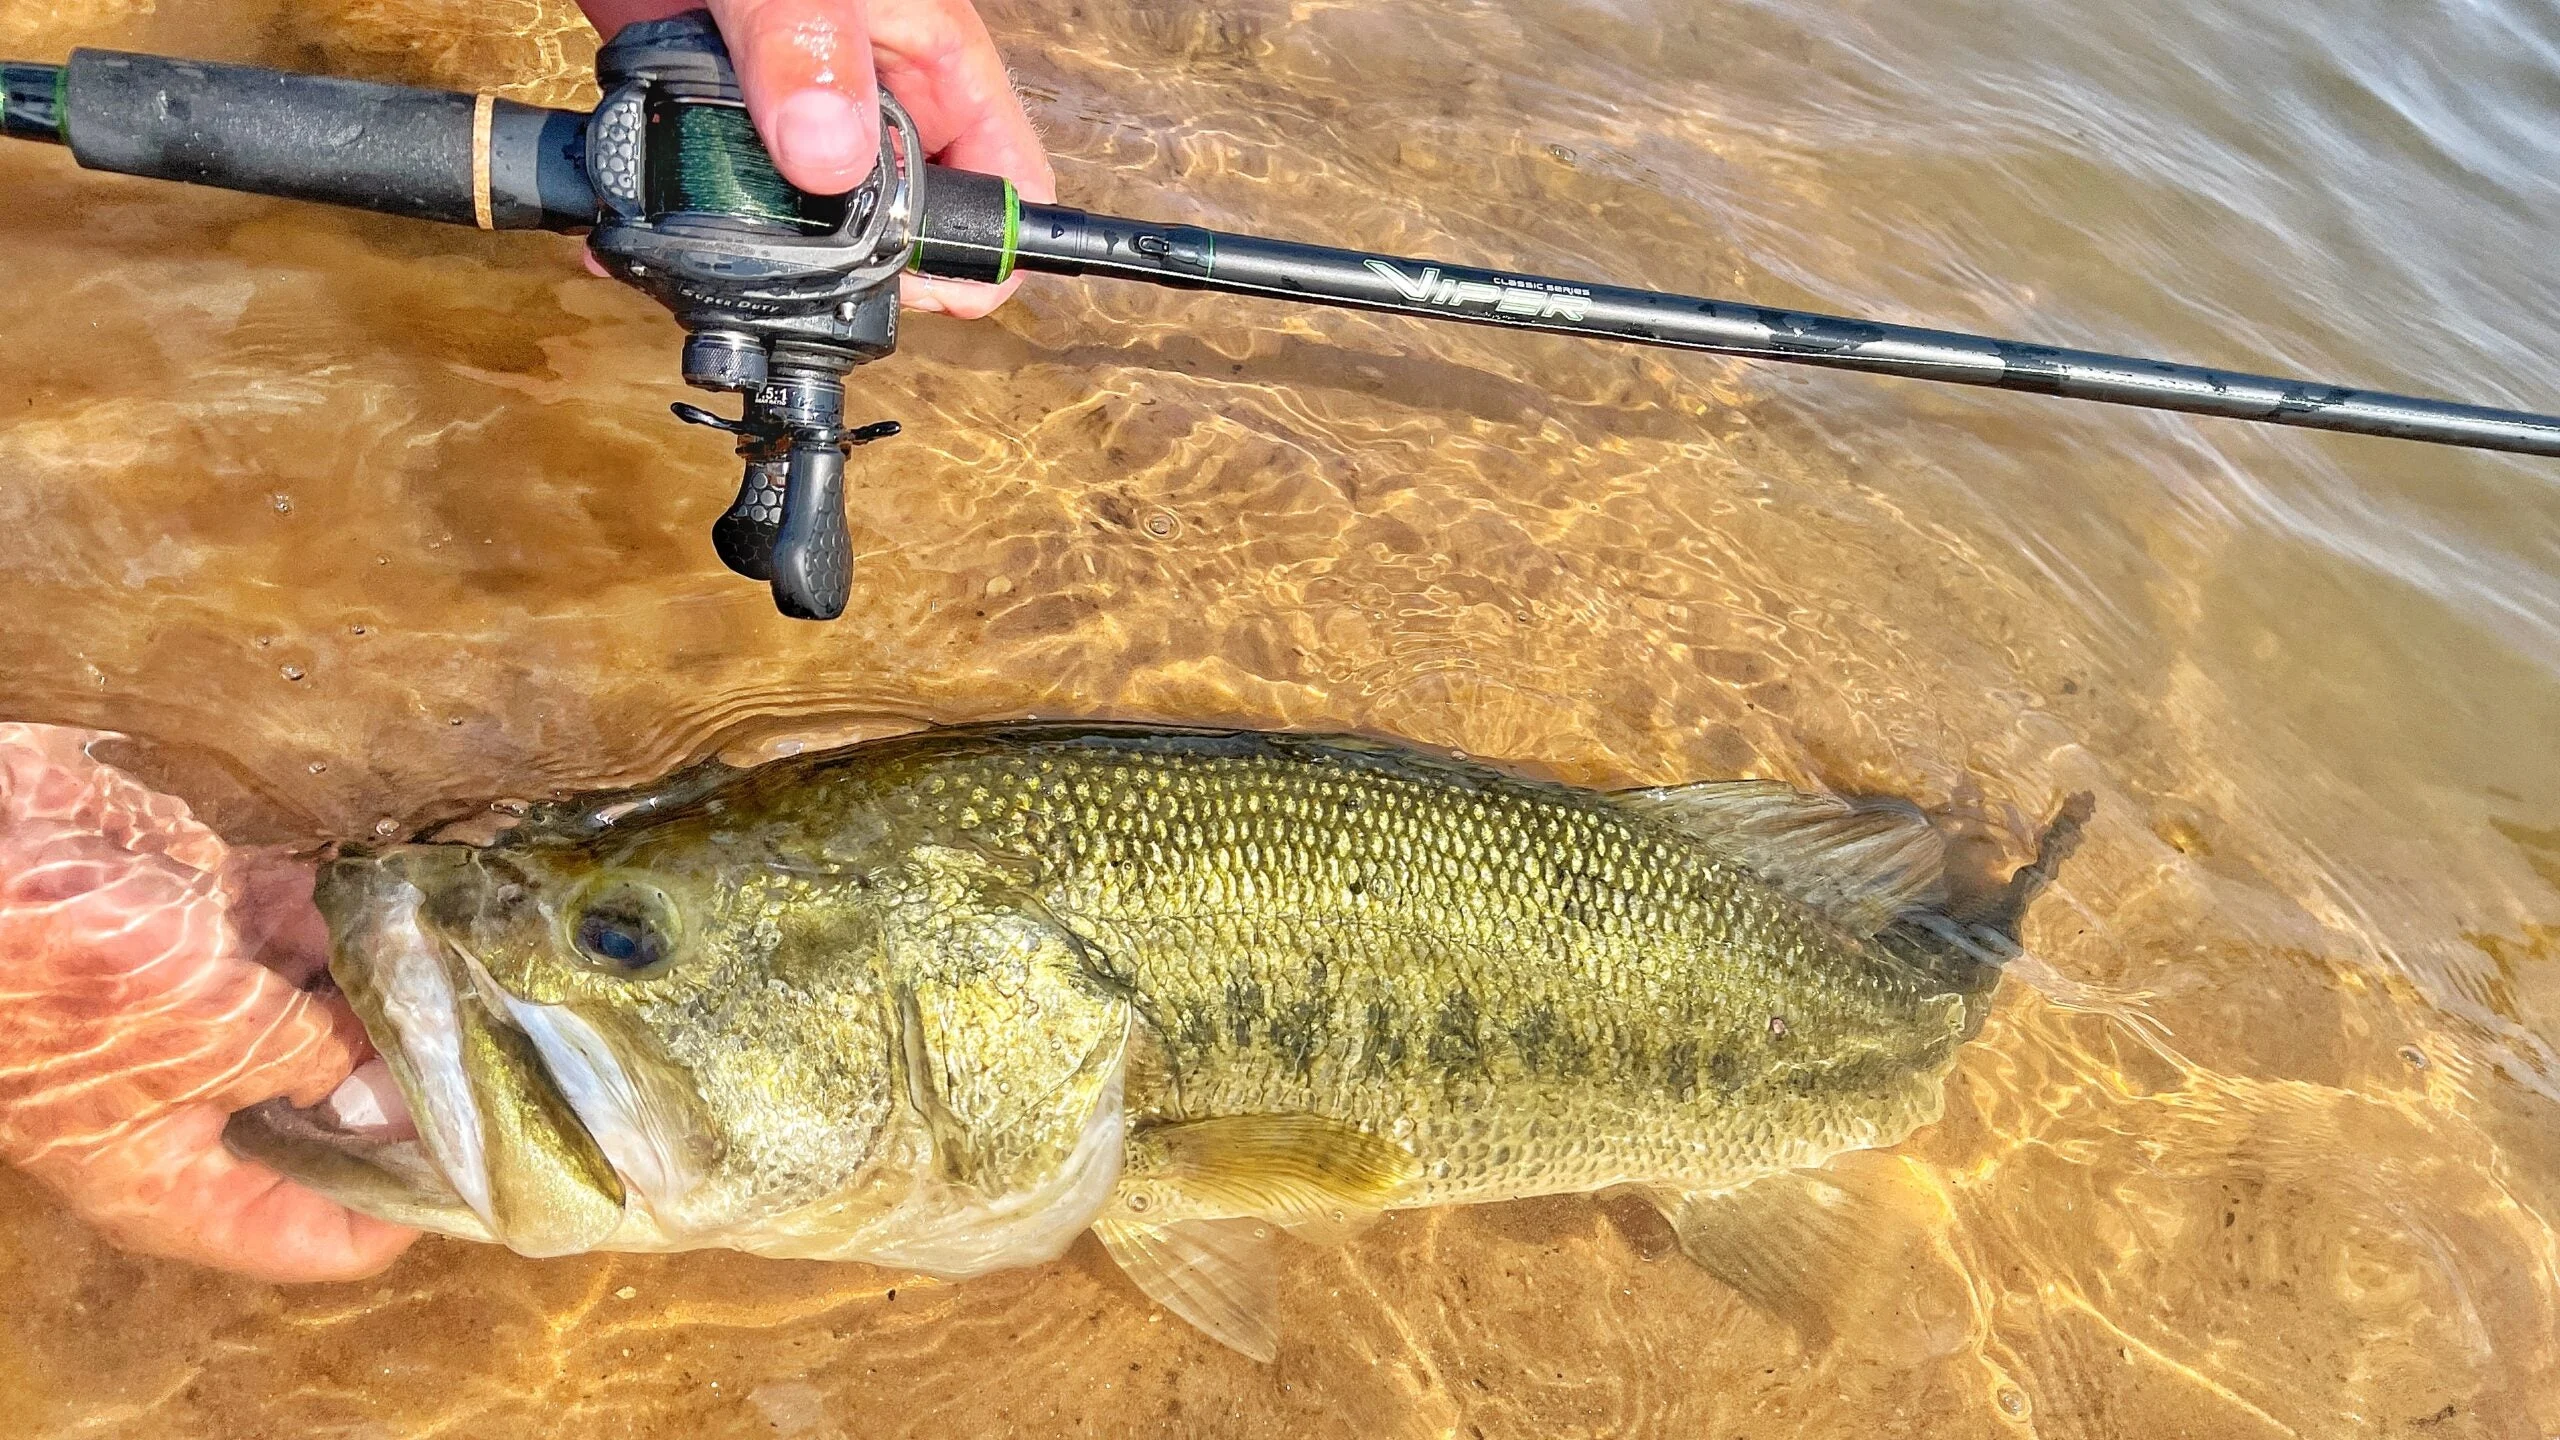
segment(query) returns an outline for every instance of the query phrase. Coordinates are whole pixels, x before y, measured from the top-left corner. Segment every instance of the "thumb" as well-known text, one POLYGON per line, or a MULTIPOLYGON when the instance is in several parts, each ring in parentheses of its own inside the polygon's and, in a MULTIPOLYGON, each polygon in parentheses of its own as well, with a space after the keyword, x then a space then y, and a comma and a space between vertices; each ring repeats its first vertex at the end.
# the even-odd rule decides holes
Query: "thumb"
POLYGON ((865 0, 711 0, 711 6, 737 69, 749 112, 785 180, 804 191, 830 196, 850 190, 867 177, 877 157, 880 125, 875 73, 865 0))

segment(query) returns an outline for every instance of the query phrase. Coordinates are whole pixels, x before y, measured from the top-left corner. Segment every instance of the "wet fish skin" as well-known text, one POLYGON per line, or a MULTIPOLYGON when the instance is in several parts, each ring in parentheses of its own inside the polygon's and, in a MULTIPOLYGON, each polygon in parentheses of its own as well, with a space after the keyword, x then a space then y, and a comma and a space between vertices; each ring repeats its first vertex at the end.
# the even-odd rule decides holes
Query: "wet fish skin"
MULTIPOLYGON (((734 1248, 882 1262, 957 1276, 1051 1257, 1090 1224, 1148 1292, 1248 1352, 1269 1352, 1267 1263, 1242 1225, 1274 1222, 1319 1235, 1376 1210, 1638 1186, 1693 1226, 1704 1196, 1903 1135, 1934 1117, 1954 1050, 1977 1030, 2037 873, 1978 914, 1949 913, 1933 834, 1916 815, 1748 785, 1603 795, 1365 740, 1091 725, 1006 725, 928 732, 541 809, 491 847, 402 846, 340 860, 319 895, 341 945, 333 969, 390 1057, 433 1162, 377 1165, 376 1204, 480 1216, 451 1228, 530 1250, 734 1248), (455 1197, 417 1196, 419 1172, 462 1172, 455 1197)), ((342 1163, 327 1178, 361 1208, 342 1163)))
POLYGON ((1896 1137, 1934 1112, 1930 1077, 1974 1026, 1996 970, 1961 955, 1933 967, 1866 945, 1661 821, 1599 795, 1384 748, 1258 736, 1111 737, 1025 745, 1012 736, 964 760, 943 751, 960 804, 931 806, 928 824, 970 849, 1043 858, 1043 904, 1084 939, 1093 968, 1132 996, 1162 1074, 1130 1091, 1139 1124, 1238 1114, 1323 1114, 1412 1149, 1423 1176, 1401 1203, 1423 1205, 1590 1189, 1637 1179, 1714 1186, 1896 1137))

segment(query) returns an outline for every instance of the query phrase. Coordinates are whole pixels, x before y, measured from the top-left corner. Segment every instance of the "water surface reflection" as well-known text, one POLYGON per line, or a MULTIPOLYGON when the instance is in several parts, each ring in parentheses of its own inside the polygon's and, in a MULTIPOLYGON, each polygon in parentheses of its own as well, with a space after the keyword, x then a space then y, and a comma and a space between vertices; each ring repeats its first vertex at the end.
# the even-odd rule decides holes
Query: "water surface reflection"
MULTIPOLYGON (((1638 1216, 1582 1199, 1400 1217, 1289 1272, 1282 1360, 1260 1370, 1137 1304, 1096 1252, 967 1285, 719 1255, 542 1261, 429 1241, 377 1283, 284 1291, 116 1253, 13 1176, 0 1179, 0 1428, 29 1435, 833 1435, 860 1430, 1276 1434, 2549 1434, 2560 1429, 2554 1036, 2560 1038, 2560 487, 2543 464, 1134 289, 1035 281, 997 323, 913 325, 902 356, 861 379, 856 408, 908 426, 857 462, 852 618, 804 627, 718 568, 705 538, 733 471, 717 439, 673 427, 674 327, 649 301, 582 276, 567 241, 451 231, 76 173, 59 153, 5 152, 7 286, 0 714, 136 734, 136 762, 241 841, 312 841, 507 795, 646 777, 684 756, 982 717, 1069 714, 1385 730, 1608 785, 1747 772, 1960 800, 2014 832, 2072 788, 2100 797, 2092 840, 2028 937, 2060 975, 2147 996, 2166 1039, 2014 989, 1952 1082, 1945 1122, 1841 1172, 1881 1213, 1874 1285, 1814 1341, 1676 1262, 1638 1216)), ((2154 6, 1821 3, 1007 4, 988 7, 1079 205, 2549 408, 2560 12, 2511 0, 2460 7, 2177 0, 2154 6)), ((0 16, 0 49, 45 60, 85 42, 569 100, 592 43, 555 0, 322 0, 165 9, 75 0, 0 16)))

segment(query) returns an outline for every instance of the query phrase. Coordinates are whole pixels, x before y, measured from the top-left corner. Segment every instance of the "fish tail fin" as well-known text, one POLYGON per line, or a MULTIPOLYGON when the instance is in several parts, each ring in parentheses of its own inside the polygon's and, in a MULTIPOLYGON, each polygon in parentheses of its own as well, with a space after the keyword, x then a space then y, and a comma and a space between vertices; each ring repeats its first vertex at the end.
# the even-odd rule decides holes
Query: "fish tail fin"
POLYGON ((2035 858, 2012 873, 2004 887, 1990 898, 1975 921, 2014 942, 2019 939, 2026 911, 2034 901, 2055 879, 2062 864, 2076 851, 2095 808, 2094 794, 2084 791, 2071 794, 2039 834, 2035 858))
POLYGON ((2000 882, 1977 884, 1936 906, 1903 911, 1883 937, 1888 943, 1901 942, 2002 967, 2022 954, 2022 929, 2027 910, 2055 880, 2063 863, 2076 851, 2095 808, 2094 796, 2087 791, 2070 795, 2038 835, 2035 856, 2000 882))
POLYGON ((1924 953, 1949 954, 1996 966, 2016 955, 2025 912, 2077 846, 2095 803, 2086 791, 2070 796, 2040 834, 2035 857, 2002 882, 1950 885, 1947 838, 1924 810, 1905 799, 1806 792, 1777 781, 1739 780, 1617 792, 1619 804, 1663 819, 1697 841, 1860 936, 1873 936, 1918 958, 1924 953))

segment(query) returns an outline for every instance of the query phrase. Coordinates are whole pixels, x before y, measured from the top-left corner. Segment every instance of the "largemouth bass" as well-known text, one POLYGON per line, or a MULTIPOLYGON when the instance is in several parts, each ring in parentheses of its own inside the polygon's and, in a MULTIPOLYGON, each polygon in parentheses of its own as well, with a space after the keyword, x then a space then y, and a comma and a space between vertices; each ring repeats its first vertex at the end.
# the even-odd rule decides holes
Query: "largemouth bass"
POLYGON ((1142 1291, 1233 1347, 1267 1359, 1276 1345, 1273 1231, 1325 1238, 1384 1210, 1637 1187, 1702 1258, 1715 1197, 1850 1149, 1890 1144, 1936 1117, 1954 1052, 1978 1030, 2026 906, 2071 846, 2086 804, 2075 799, 2004 888, 1952 900, 1939 835, 1908 802, 1850 801, 1752 780, 1600 794, 1365 740, 1094 725, 1016 724, 930 731, 741 769, 705 764, 657 786, 540 807, 493 843, 349 848, 321 872, 336 977, 391 1067, 415 1135, 273 1104, 234 1120, 232 1146, 373 1215, 535 1254, 712 1247, 873 1263, 954 1278, 1052 1259, 1089 1227, 1142 1291))

